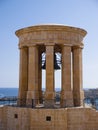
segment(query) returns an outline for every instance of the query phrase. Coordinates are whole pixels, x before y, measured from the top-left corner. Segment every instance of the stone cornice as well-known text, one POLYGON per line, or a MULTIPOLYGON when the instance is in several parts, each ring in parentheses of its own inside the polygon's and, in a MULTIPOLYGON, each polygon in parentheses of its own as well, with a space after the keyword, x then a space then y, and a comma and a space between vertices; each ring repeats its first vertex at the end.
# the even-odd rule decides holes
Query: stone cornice
POLYGON ((73 27, 62 25, 35 25, 37 26, 33 26, 18 30, 17 32, 16 30, 16 34, 19 38, 19 47, 25 47, 25 46, 29 47, 35 45, 46 45, 44 46, 49 45, 58 45, 63 46, 61 45, 72 46, 82 46, 83 48, 83 42, 82 44, 83 39, 87 32, 83 29, 73 27))
POLYGON ((62 25, 34 25, 36 26, 31 26, 26 28, 22 28, 22 29, 16 31, 15 33, 18 37, 22 35, 22 34, 34 32, 43 31, 63 31, 77 33, 83 36, 83 37, 88 33, 83 29, 74 27, 62 25))

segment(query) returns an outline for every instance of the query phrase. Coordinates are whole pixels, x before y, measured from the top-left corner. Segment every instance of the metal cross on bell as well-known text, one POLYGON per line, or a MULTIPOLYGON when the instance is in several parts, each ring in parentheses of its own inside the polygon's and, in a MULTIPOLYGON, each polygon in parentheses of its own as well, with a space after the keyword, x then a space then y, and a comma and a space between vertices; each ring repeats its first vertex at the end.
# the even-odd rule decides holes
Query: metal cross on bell
MULTIPOLYGON (((61 62, 61 56, 59 56, 59 55, 54 53, 54 70, 60 70, 61 66, 60 68, 61 62)), ((42 69, 46 69, 46 59, 45 52, 42 57, 42 69)))

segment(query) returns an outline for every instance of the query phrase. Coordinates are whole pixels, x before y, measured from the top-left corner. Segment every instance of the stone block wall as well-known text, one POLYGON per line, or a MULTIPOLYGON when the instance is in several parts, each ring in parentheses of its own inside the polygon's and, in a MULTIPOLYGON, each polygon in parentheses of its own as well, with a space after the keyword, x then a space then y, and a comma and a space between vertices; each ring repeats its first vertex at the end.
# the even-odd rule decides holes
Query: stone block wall
POLYGON ((29 121, 30 123, 30 119, 29 115, 30 117, 29 110, 29 109, 22 108, 18 108, 8 107, 7 114, 7 129, 5 130, 30 130, 30 126, 29 121))
POLYGON ((67 111, 68 117, 67 115, 68 128, 66 129, 71 130, 98 130, 98 111, 95 110, 90 108, 71 108, 73 109, 68 109, 67 111))
POLYGON ((38 109, 26 108, 10 107, 4 106, 6 107, 0 107, 0 130, 98 130, 98 113, 96 110, 89 108, 72 108, 54 109, 38 109))
POLYGON ((6 130, 7 120, 7 108, 5 107, 0 107, 0 130, 6 130))
POLYGON ((67 111, 66 111, 63 109, 40 109, 42 110, 38 109, 34 110, 34 109, 32 110, 30 116, 31 114, 30 130, 67 130, 67 111))

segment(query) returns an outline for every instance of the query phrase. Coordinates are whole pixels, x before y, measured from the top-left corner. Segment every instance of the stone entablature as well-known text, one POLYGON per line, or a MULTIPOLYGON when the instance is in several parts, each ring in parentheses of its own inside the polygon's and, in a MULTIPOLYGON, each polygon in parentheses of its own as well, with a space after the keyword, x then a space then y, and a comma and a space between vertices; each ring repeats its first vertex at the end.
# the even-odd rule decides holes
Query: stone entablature
POLYGON ((43 44, 47 45, 47 44, 51 43, 55 45, 60 45, 64 44, 72 46, 82 46, 83 48, 83 38, 86 34, 87 32, 85 30, 78 28, 62 25, 35 25, 37 26, 33 26, 21 29, 17 31, 16 30, 16 34, 19 38, 19 47, 27 46, 31 46, 36 43, 38 45, 43 44))

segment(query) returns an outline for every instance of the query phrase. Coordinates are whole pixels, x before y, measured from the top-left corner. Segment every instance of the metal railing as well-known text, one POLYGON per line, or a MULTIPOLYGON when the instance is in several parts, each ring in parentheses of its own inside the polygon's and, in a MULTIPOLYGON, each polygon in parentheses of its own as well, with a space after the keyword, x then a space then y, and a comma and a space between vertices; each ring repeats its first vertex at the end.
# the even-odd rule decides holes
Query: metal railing
POLYGON ((0 105, 4 105, 18 107, 22 107, 37 108, 63 108, 64 106, 64 108, 69 106, 72 107, 73 106, 72 101, 73 100, 68 99, 70 100, 62 100, 59 98, 55 98, 54 100, 52 99, 48 100, 42 99, 20 99, 16 97, 8 97, 0 99, 0 105), (69 105, 70 104, 72 105, 69 105))
MULTIPOLYGON (((56 98, 53 100, 37 99, 20 99, 16 97, 6 97, 4 98, 0 98, 0 106, 2 105, 6 106, 5 105, 7 106, 20 107, 36 108, 60 108, 73 107, 74 105, 73 106, 73 101, 69 99, 65 100, 61 100, 60 98, 56 98)), ((84 100, 80 101, 86 108, 86 105, 94 108, 97 110, 98 110, 98 98, 85 98, 84 100)), ((74 100, 76 103, 78 102, 74 100)))
POLYGON ((86 105, 91 107, 97 110, 98 110, 98 98, 94 97, 96 98, 92 98, 88 97, 83 99, 85 100, 83 101, 85 106, 86 106, 86 105))
POLYGON ((16 105, 17 103, 17 97, 3 97, 5 98, 0 98, 0 105, 16 105))

